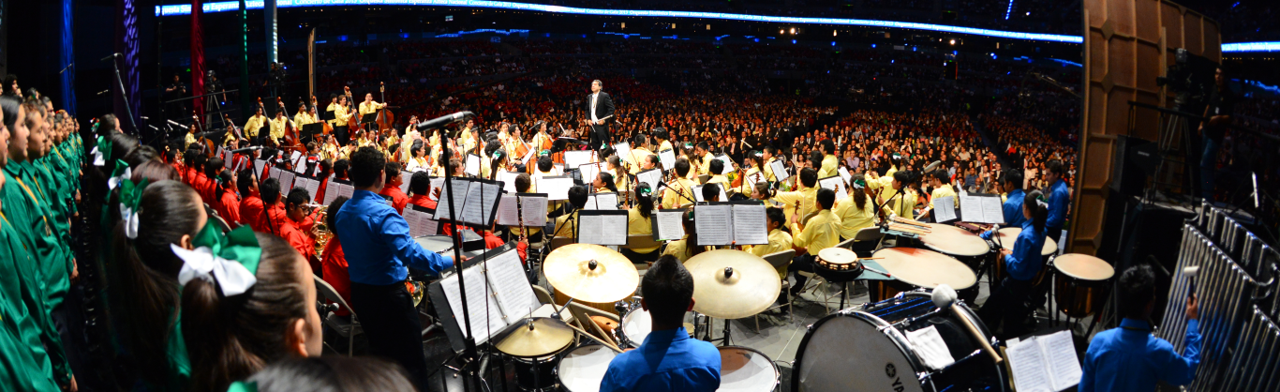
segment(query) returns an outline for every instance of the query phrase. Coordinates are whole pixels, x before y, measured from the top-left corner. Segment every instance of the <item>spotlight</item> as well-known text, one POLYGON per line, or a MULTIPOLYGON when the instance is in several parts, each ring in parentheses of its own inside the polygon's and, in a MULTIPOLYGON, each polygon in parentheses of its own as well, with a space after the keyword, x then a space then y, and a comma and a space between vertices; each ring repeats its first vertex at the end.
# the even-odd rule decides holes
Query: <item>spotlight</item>
POLYGON ((950 40, 950 45, 955 45, 956 41, 953 39, 950 40))

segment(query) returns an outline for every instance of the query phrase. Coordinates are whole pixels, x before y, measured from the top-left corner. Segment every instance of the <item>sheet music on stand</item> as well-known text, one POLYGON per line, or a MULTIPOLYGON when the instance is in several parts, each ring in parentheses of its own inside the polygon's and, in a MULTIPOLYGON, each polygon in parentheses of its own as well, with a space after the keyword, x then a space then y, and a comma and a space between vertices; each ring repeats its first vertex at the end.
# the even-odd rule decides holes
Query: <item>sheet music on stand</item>
POLYGON ((837 169, 838 171, 838 175, 843 179, 846 184, 852 185, 852 176, 850 172, 844 167, 842 166, 837 169))
POLYGON ((435 177, 430 180, 430 189, 428 192, 429 198, 434 201, 438 201, 439 199, 434 192, 439 188, 443 193, 445 177, 435 177))
POLYGON ((760 182, 766 181, 766 177, 762 171, 757 172, 746 176, 745 180, 748 185, 750 189, 754 189, 756 184, 760 182))
POLYGON ((582 165, 596 161, 596 156, 595 151, 587 150, 568 150, 563 153, 564 164, 566 168, 576 168, 582 165))
POLYGON ((481 159, 479 155, 473 154, 468 154, 466 158, 464 172, 469 175, 474 176, 479 176, 481 172, 481 159))
POLYGON ((602 169, 602 163, 598 162, 594 162, 592 163, 588 163, 577 166, 582 182, 589 185, 597 178, 602 169))
POLYGON ((290 161, 294 167, 294 171, 301 173, 305 170, 305 156, 298 151, 293 151, 290 157, 290 161))
POLYGON ((310 202, 315 203, 318 196, 318 190, 320 183, 319 181, 314 179, 308 178, 301 178, 304 182, 302 186, 308 191, 311 198, 310 202))
POLYGON ((522 213, 521 218, 525 227, 544 227, 547 223, 547 210, 549 201, 547 193, 519 193, 518 196, 522 213))
POLYGON ((404 217, 410 229, 410 233, 411 237, 417 237, 437 234, 439 231, 439 222, 431 218, 434 213, 434 210, 412 204, 408 204, 404 211, 404 217))
POLYGON ((449 212, 450 200, 446 192, 452 190, 453 199, 455 214, 459 221, 463 221, 463 213, 466 203, 468 202, 467 195, 470 186, 467 180, 457 177, 449 177, 450 185, 442 187, 437 206, 433 219, 440 221, 446 221, 450 220, 449 212))
POLYGON ((653 237, 654 241, 679 240, 683 238, 685 234, 683 223, 683 215, 686 210, 678 209, 655 210, 650 218, 651 222, 653 237))
POLYGON ((660 162, 664 170, 673 170, 676 160, 676 156, 673 149, 665 149, 658 152, 660 162))
POLYGON ((406 195, 410 193, 409 186, 410 186, 412 175, 415 173, 406 170, 405 171, 401 171, 400 176, 402 182, 399 187, 406 195))
POLYGON ((465 274, 467 301, 466 308, 470 316, 471 328, 476 344, 484 344, 490 337, 500 335, 505 329, 531 314, 540 305, 525 274, 517 252, 513 244, 508 244, 485 252, 485 256, 474 257, 461 265, 461 272, 456 268, 428 286, 428 293, 435 305, 448 309, 437 309, 454 352, 459 352, 465 347, 466 329, 463 325, 463 306, 460 295, 463 288, 459 285, 458 273, 465 274))
POLYGON ((537 191, 540 193, 546 193, 551 201, 567 200, 569 189, 574 185, 573 178, 566 176, 547 176, 537 179, 537 191))
MULTIPOLYGON (((694 185, 692 188, 692 193, 698 203, 704 202, 702 191, 703 185, 694 185)), ((725 184, 716 184, 719 188, 719 200, 722 202, 727 202, 728 198, 725 192, 725 184)))
POLYGON ((233 159, 233 155, 230 150, 219 147, 219 155, 223 158, 224 162, 224 166, 232 163, 233 159))
POLYGON ((583 209, 587 210, 617 210, 618 194, 610 192, 606 192, 604 193, 593 193, 589 194, 587 202, 583 209))
POLYGON ((334 179, 326 191, 327 194, 331 191, 336 192, 336 196, 344 196, 348 198, 352 197, 354 192, 354 188, 351 182, 343 180, 338 180, 334 179))
POLYGON ((785 164, 782 159, 776 159, 769 163, 769 166, 775 176, 776 180, 780 182, 786 181, 790 176, 790 173, 787 172, 785 164))
POLYGON ((266 161, 262 159, 254 159, 254 164, 255 170, 254 172, 255 176, 260 176, 266 164, 266 161))
POLYGON ((622 246, 627 244, 628 212, 621 210, 579 210, 577 227, 578 231, 578 243, 608 246, 622 246))
POLYGON ((819 179, 818 182, 820 188, 832 189, 835 193, 837 201, 849 197, 848 193, 846 189, 846 184, 842 177, 838 175, 819 179))
POLYGON ((1048 335, 1038 336, 1023 340, 1005 349, 1015 388, 1019 391, 1062 391, 1078 384, 1082 373, 1079 360, 1069 331, 1064 330, 1048 335))
POLYGON ((279 174, 279 180, 281 187, 281 196, 283 200, 293 188, 296 175, 295 173, 285 170, 281 170, 279 174))
MULTIPOLYGON (((500 182, 482 179, 466 179, 453 177, 452 180, 456 219, 453 223, 472 225, 484 228, 491 226, 496 215, 502 193, 502 186, 500 182)), ((449 221, 448 202, 447 198, 443 197, 438 203, 433 219, 440 221, 449 221)))
POLYGON ((724 165, 721 173, 712 173, 715 174, 720 174, 722 175, 733 171, 734 163, 730 157, 724 154, 715 156, 715 159, 722 161, 724 165))
POLYGON ((271 167, 268 171, 268 179, 275 179, 278 181, 280 178, 281 171, 279 168, 275 167, 271 167))
POLYGON ((958 218, 955 208, 955 196, 947 196, 935 199, 933 203, 934 205, 933 213, 936 222, 941 223, 945 223, 953 221, 958 218))
POLYGON ((497 181, 503 182, 504 186, 503 189, 505 192, 513 194, 517 192, 515 181, 519 174, 522 174, 518 172, 507 171, 503 170, 498 172, 496 177, 497 181))
POLYGON ((641 182, 649 185, 650 189, 656 192, 658 183, 662 182, 662 171, 658 169, 652 169, 639 172, 636 176, 638 182, 641 182))
POLYGON ((966 222, 996 224, 1004 224, 1003 209, 1002 203, 999 196, 971 193, 966 196, 959 196, 960 200, 960 218, 966 222))
POLYGON ((625 161, 631 158, 631 148, 629 142, 622 142, 613 145, 614 149, 616 153, 619 157, 625 161))
POLYGON ((768 243, 767 232, 767 218, 764 205, 754 201, 743 201, 741 202, 731 202, 700 204, 694 206, 694 216, 695 229, 698 234, 698 241, 696 245, 703 246, 738 245, 756 245, 768 243))

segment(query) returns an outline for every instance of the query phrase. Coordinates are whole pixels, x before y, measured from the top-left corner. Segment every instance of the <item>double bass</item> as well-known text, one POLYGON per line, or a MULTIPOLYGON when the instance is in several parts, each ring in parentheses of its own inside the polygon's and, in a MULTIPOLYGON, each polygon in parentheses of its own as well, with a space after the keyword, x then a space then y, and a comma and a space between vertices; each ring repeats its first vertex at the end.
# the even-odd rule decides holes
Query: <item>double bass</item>
MULTIPOLYGON (((306 149, 301 144, 297 129, 295 129, 294 124, 290 118, 289 120, 286 113, 284 122, 285 132, 282 144, 283 149, 298 151, 302 153, 307 153, 306 149)), ((277 102, 279 106, 280 113, 285 113, 287 112, 281 98, 277 96, 277 102)))
POLYGON ((318 100, 313 94, 310 99, 311 108, 310 106, 311 115, 315 117, 314 119, 318 122, 322 124, 322 134, 330 137, 333 133, 333 126, 327 121, 320 120, 318 116, 318 100))
POLYGON ((379 110, 375 122, 378 128, 379 132, 384 132, 388 130, 394 130, 395 126, 394 114, 392 113, 385 100, 385 83, 380 82, 380 88, 379 88, 383 101, 383 108, 379 110))

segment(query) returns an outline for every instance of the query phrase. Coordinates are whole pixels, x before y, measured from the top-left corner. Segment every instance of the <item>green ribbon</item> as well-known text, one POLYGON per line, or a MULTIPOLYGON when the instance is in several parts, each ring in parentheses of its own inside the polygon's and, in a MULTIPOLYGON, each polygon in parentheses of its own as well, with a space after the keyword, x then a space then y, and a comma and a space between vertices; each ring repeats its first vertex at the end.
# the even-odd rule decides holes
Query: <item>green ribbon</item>
POLYGON ((256 382, 248 381, 236 381, 231 384, 226 392, 257 392, 258 390, 256 382))
POLYGON ((125 221, 125 233, 127 238, 132 239, 136 239, 140 223, 138 215, 139 213, 139 204, 144 190, 148 183, 148 180, 144 178, 141 182, 135 185, 131 180, 124 180, 120 181, 120 218, 125 221))
POLYGON ((259 266, 262 253, 260 245, 252 229, 248 226, 242 226, 225 234, 210 220, 193 239, 192 244, 196 247, 208 247, 214 255, 221 258, 238 262, 255 275, 259 266))

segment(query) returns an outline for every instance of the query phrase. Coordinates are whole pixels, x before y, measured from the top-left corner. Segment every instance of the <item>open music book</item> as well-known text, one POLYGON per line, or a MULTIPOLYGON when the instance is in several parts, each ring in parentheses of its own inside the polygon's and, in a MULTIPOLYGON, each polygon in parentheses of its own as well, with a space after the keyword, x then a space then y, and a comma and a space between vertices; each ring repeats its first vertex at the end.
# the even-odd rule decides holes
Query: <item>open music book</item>
POLYGON ((947 196, 945 197, 940 197, 933 201, 934 207, 934 213, 933 213, 935 221, 939 223, 944 223, 956 220, 958 218, 955 209, 955 196, 947 196))
MULTIPOLYGON (((498 205, 502 192, 502 182, 479 179, 467 179, 451 177, 455 219, 455 223, 474 225, 487 229, 491 224, 497 213, 498 205)), ((448 197, 442 192, 449 191, 448 187, 442 191, 433 219, 440 221, 450 220, 449 210, 450 202, 448 197)))
MULTIPOLYGON (((696 198, 696 202, 705 202, 702 191, 703 185, 696 185, 692 187, 693 196, 696 198)), ((719 201, 724 202, 729 200, 725 192, 725 188, 726 188, 728 184, 721 183, 716 185, 719 187, 719 201)))
POLYGON ((600 172, 604 169, 604 164, 600 162, 591 162, 593 163, 588 163, 577 166, 582 182, 590 187, 590 184, 598 177, 600 172))
POLYGON ((610 192, 603 193, 591 193, 588 197, 588 199, 584 209, 589 210, 617 210, 618 198, 618 194, 610 192))
POLYGON ((439 222, 431 218, 435 211, 413 204, 408 204, 404 210, 404 217, 410 228, 410 236, 416 237, 439 234, 439 222))
POLYGON ((996 195, 983 195, 971 193, 965 196, 960 196, 960 218, 965 222, 999 224, 1004 224, 1002 203, 1000 197, 996 195))
POLYGON ((541 228, 546 225, 546 220, 548 201, 546 194, 520 193, 522 194, 509 194, 503 195, 499 206, 498 219, 498 224, 508 226, 520 226, 522 222, 525 227, 541 228))
POLYGON ((649 185, 650 189, 656 192, 658 183, 662 182, 662 171, 658 169, 650 169, 650 170, 639 172, 636 176, 637 181, 649 185))
POLYGON ((1038 336, 1018 342, 1005 350, 1015 387, 1019 392, 1062 391, 1079 383, 1082 372, 1070 332, 1065 330, 1045 336, 1038 336))
POLYGON ((566 176, 544 176, 542 177, 534 177, 533 179, 536 184, 535 188, 537 192, 547 194, 549 199, 553 201, 567 200, 569 189, 574 186, 574 181, 572 177, 566 176))
POLYGON ((759 245, 768 243, 767 221, 766 210, 763 204, 755 201, 700 204, 694 207, 694 222, 698 240, 696 246, 741 245, 759 245))
POLYGON ((469 175, 474 176, 479 176, 481 173, 481 159, 479 155, 473 154, 468 154, 466 157, 464 172, 469 175))
MULTIPOLYGON (((461 273, 465 275, 467 301, 465 305, 470 317, 470 327, 477 344, 481 344, 527 316, 540 306, 526 275, 517 252, 512 244, 508 244, 486 252, 488 260, 484 261, 485 257, 474 257, 462 266, 461 273)), ((432 284, 429 290, 433 303, 447 307, 438 311, 454 350, 460 351, 466 336, 466 327, 462 324, 464 317, 458 273, 453 271, 432 284)))

